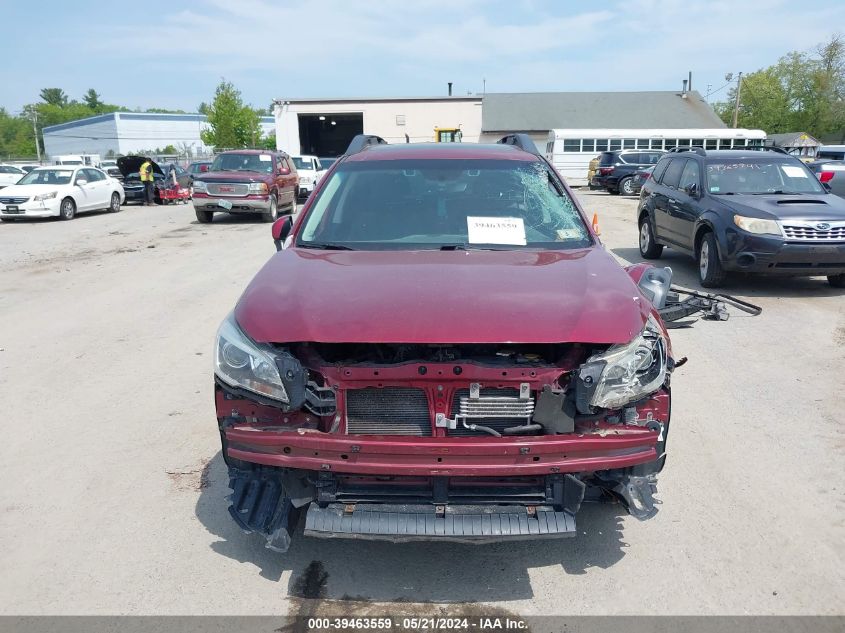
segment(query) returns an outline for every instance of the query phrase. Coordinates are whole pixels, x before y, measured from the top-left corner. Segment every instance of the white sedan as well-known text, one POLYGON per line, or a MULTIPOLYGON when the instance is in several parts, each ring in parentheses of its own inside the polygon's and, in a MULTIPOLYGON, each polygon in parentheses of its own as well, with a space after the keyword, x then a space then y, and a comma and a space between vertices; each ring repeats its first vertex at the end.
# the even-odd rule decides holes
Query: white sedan
POLYGON ((26 173, 26 172, 19 167, 12 165, 0 164, 0 189, 18 182, 26 173))
POLYGON ((0 220, 5 221, 26 217, 46 217, 57 216, 64 220, 70 220, 79 212, 101 210, 120 211, 121 205, 125 200, 125 194, 121 183, 98 169, 90 167, 62 166, 36 168, 26 175, 16 184, 0 189, 0 220))

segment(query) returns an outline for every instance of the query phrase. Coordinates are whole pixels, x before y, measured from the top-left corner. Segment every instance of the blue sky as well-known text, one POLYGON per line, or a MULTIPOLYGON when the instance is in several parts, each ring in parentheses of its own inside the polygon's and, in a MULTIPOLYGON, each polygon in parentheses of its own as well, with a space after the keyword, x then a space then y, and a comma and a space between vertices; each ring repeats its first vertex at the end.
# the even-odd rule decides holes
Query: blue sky
MULTIPOLYGON (((783 0, 635 0, 588 2, 517 0, 332 0, 306 1, 236 0, 112 2, 83 0, 73 2, 2 0, 0 7, 4 27, 0 45, 0 105, 13 112, 36 100, 41 87, 61 87, 74 99, 93 86, 106 102, 135 107, 169 107, 193 111, 200 102, 210 100, 221 76, 233 82, 254 106, 268 106, 273 97, 410 96, 445 94, 447 81, 453 81, 455 95, 482 91, 484 78, 488 92, 562 90, 675 90, 691 70, 695 89, 703 93, 723 87, 725 72, 749 72, 772 63, 791 49, 811 49, 836 31, 845 29, 845 1, 807 3, 783 0)), ((710 99, 725 98, 726 87, 710 99)))

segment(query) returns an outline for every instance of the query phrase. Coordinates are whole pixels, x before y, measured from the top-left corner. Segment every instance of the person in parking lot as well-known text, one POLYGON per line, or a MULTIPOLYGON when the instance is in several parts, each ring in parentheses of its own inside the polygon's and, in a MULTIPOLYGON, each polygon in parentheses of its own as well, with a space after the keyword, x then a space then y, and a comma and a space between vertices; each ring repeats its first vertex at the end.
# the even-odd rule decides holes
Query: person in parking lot
POLYGON ((154 174, 150 158, 146 158, 140 167, 139 171, 140 179, 144 186, 145 198, 145 206, 152 206, 154 203, 154 174))

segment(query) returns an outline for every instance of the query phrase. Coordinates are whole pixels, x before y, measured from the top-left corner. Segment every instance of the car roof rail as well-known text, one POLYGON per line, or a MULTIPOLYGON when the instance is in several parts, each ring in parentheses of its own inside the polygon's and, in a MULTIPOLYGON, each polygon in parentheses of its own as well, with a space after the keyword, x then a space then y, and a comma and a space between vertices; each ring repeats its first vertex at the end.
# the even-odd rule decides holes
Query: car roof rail
POLYGON ((751 145, 743 148, 733 148, 739 150, 765 151, 772 151, 783 154, 788 155, 790 154, 784 149, 780 147, 774 146, 751 145))
POLYGON ((498 144, 511 145, 536 156, 541 156, 541 155, 536 145, 529 135, 524 133, 515 133, 503 137, 496 143, 498 144))
POLYGON ((344 155, 350 155, 358 153, 368 147, 374 145, 388 144, 383 138, 375 135, 359 134, 352 139, 344 155))
POLYGON ((702 148, 697 146, 678 146, 669 149, 668 152, 693 152, 698 155, 706 157, 707 155, 706 151, 702 148))

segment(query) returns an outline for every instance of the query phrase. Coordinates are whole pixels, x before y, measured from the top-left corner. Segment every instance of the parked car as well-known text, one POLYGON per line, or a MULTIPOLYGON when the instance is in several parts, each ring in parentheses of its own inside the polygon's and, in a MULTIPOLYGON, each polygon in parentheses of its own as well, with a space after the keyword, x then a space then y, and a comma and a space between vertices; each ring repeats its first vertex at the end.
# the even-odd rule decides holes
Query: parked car
POLYGON ((661 150, 617 150, 602 152, 599 157, 598 171, 590 182, 598 188, 604 188, 611 194, 634 195, 633 184, 634 174, 640 169, 655 165, 665 152, 661 150))
POLYGON ((821 183, 827 186, 832 193, 841 197, 845 198, 845 161, 821 160, 812 163, 808 166, 816 175, 821 183))
POLYGON ((17 164, 15 166, 27 173, 41 166, 40 164, 17 164))
MULTIPOLYGON (((144 185, 140 179, 140 167, 148 157, 132 155, 118 158, 116 162, 123 177, 123 185, 127 202, 136 202, 143 205, 146 201, 144 185)), ((160 191, 164 185, 165 173, 161 166, 151 160, 154 178, 154 203, 161 204, 160 191)))
POLYGON ((587 180, 588 186, 590 190, 600 189, 601 188, 598 184, 594 184, 593 180, 597 173, 600 156, 597 156, 589 161, 588 167, 587 180))
POLYGON ((18 182, 26 173, 24 170, 17 166, 4 164, 0 164, 0 189, 18 182))
POLYGON ((321 164, 320 160, 315 156, 292 156, 291 158, 296 168, 299 177, 298 192, 298 197, 307 197, 314 189, 316 185, 325 172, 325 168, 321 164))
POLYGON ((575 535, 575 516, 584 498, 614 497, 640 520, 656 512, 652 493, 665 458, 670 409, 669 375, 674 365, 667 333, 647 293, 637 285, 649 266, 622 268, 598 240, 576 196, 523 133, 492 144, 404 144, 393 149, 376 137, 358 135, 295 219, 282 217, 272 226, 278 252, 254 278, 218 331, 215 356, 216 424, 232 487, 230 514, 243 530, 263 534, 271 550, 287 550, 298 510, 307 508, 305 535, 405 540, 418 538, 473 541, 575 535))
POLYGON ((319 161, 324 171, 327 171, 331 167, 333 163, 337 161, 337 157, 319 157, 319 161))
POLYGON ((189 174, 193 177, 208 172, 211 166, 213 161, 209 160, 202 160, 198 161, 194 161, 189 164, 187 170, 189 174))
POLYGON ((651 175, 654 169, 654 166, 650 167, 638 169, 634 174, 632 181, 632 188, 635 196, 641 192, 642 187, 645 182, 651 175))
POLYGON ((194 177, 194 205, 198 220, 203 223, 212 222, 214 212, 247 213, 260 214, 263 221, 271 222, 277 219, 280 207, 293 215, 297 209, 298 174, 288 155, 282 152, 259 150, 237 150, 220 153, 215 159, 209 171, 194 177))
POLYGON ((120 182, 108 176, 101 170, 92 167, 58 166, 36 168, 24 176, 17 184, 9 186, 0 191, 0 220, 6 221, 29 217, 44 217, 57 216, 64 220, 71 220, 77 213, 99 210, 120 211, 121 205, 125 198, 123 188, 120 182))
POLYGON ((820 160, 824 159, 833 160, 838 160, 840 161, 845 160, 845 145, 827 145, 819 147, 815 157, 820 160))
POLYGON ((665 245, 692 255, 698 260, 700 283, 706 287, 719 287, 731 271, 800 276, 826 276, 833 287, 845 287, 845 200, 829 192, 801 160, 776 151, 728 150, 708 151, 697 149, 673 152, 663 157, 642 189, 638 210, 639 246, 642 256, 648 259, 659 258, 665 245))
POLYGON ((100 164, 100 169, 106 173, 111 177, 121 181, 123 180, 123 175, 120 170, 117 164, 117 161, 112 159, 105 159, 100 164))

